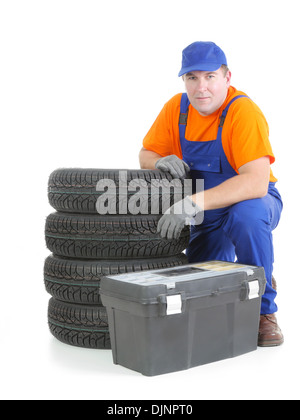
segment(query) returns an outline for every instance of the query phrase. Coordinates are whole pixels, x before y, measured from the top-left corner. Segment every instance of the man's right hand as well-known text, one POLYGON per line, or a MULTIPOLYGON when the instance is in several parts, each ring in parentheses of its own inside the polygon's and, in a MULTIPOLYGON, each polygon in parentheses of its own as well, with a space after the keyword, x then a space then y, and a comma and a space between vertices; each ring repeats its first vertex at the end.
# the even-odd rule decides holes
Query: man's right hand
POLYGON ((171 156, 167 156, 160 159, 155 163, 155 167, 160 170, 164 172, 169 172, 173 177, 174 178, 187 178, 188 174, 189 174, 190 170, 189 166, 182 160, 180 159, 175 155, 169 155, 171 156))

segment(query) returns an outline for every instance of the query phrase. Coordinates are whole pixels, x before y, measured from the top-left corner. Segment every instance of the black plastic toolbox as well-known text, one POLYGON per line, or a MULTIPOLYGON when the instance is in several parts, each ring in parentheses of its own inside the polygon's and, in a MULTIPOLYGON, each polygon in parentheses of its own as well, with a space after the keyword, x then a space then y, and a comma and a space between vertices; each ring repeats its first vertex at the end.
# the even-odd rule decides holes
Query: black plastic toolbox
POLYGON ((227 358, 234 357, 255 350, 257 345, 261 300, 266 284, 264 269, 259 267, 216 261, 185 265, 179 267, 108 276, 102 279, 100 291, 102 301, 107 310, 111 342, 114 362, 148 376, 157 375, 182 370, 227 358))

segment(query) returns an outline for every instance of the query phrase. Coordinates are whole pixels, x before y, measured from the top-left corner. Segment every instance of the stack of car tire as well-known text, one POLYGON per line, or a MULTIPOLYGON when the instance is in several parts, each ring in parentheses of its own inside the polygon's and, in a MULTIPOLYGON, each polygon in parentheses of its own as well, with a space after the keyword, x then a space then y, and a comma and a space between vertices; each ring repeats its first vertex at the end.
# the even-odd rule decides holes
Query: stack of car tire
MULTIPOLYGON (((46 244, 51 253, 45 261, 44 270, 44 279, 47 292, 51 295, 48 310, 48 321, 50 330, 54 337, 67 344, 80 347, 100 349, 111 348, 106 308, 102 305, 99 290, 102 277, 106 275, 170 267, 186 264, 187 260, 183 252, 189 242, 189 228, 184 229, 179 240, 162 239, 156 231, 158 221, 163 211, 162 201, 164 197, 163 191, 159 188, 157 197, 153 197, 153 191, 150 187, 151 183, 166 181, 170 183, 173 177, 160 171, 142 170, 127 171, 96 169, 58 169, 49 176, 48 197, 51 205, 56 211, 47 216, 45 232, 46 244), (136 202, 142 210, 141 201, 146 209, 140 214, 125 213, 122 197, 128 202, 137 198, 136 202), (113 214, 100 214, 97 205, 101 197, 114 204, 111 209, 113 214), (133 197, 134 183, 136 179, 144 188, 145 194, 140 193, 133 197), (120 175, 125 176, 126 188, 120 181, 120 175), (103 187, 105 183, 116 187, 110 190, 103 187), (150 210, 159 203, 159 212, 150 210)), ((175 194, 171 194, 170 204, 177 200, 175 194)))

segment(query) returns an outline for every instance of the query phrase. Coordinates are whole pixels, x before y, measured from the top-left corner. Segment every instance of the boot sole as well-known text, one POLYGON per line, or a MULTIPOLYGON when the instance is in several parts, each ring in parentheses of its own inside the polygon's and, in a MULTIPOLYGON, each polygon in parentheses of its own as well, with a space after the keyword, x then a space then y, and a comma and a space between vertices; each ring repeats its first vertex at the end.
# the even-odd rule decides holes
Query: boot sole
POLYGON ((282 340, 270 341, 272 340, 268 341, 264 341, 258 342, 258 346, 261 347, 274 347, 282 345, 284 343, 284 339, 280 339, 282 340))

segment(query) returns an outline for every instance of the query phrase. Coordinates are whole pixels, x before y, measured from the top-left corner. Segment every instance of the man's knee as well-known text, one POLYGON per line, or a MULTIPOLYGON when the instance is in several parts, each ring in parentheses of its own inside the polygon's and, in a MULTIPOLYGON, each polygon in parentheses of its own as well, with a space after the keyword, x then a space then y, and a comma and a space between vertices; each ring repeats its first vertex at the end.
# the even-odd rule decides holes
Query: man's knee
POLYGON ((256 232, 261 229, 265 229, 270 224, 268 208, 266 206, 263 199, 254 199, 252 200, 248 200, 237 203, 230 208, 227 221, 224 227, 228 234, 233 230, 242 234, 245 233, 251 234, 252 232, 256 232))

